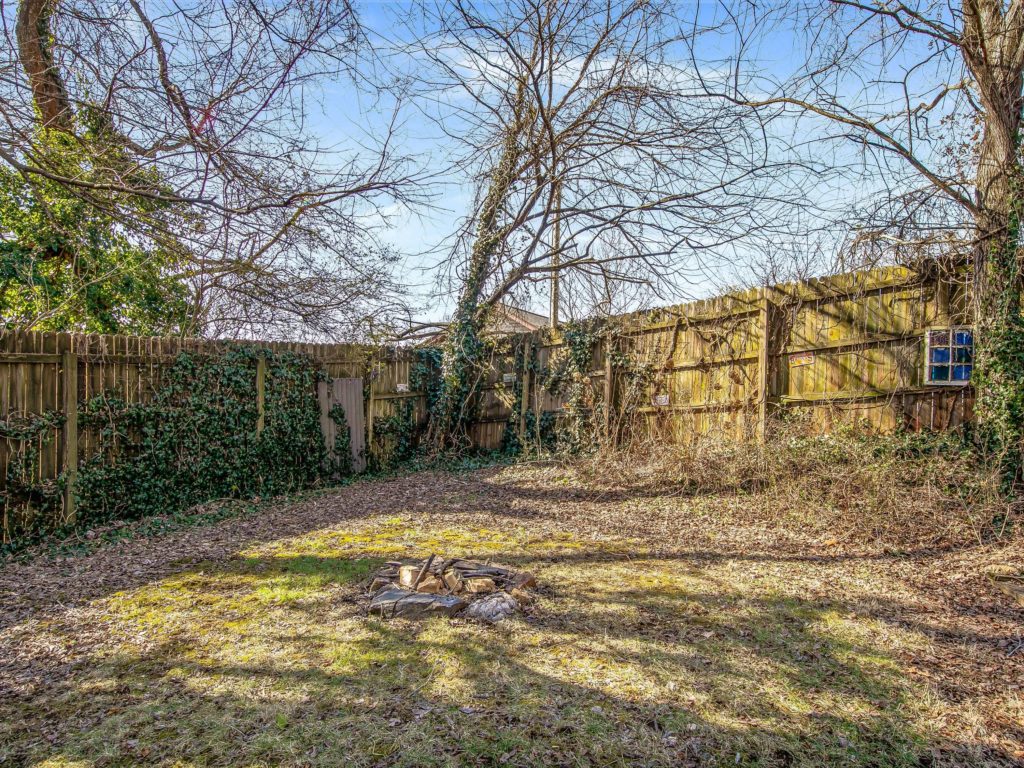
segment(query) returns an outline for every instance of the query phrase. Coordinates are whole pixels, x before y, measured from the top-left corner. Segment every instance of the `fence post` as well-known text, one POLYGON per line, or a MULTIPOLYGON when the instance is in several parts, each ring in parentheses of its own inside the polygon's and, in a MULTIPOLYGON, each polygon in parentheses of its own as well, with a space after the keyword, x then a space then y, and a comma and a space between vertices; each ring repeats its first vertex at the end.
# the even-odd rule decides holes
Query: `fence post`
POLYGON ((605 439, 614 445, 614 441, 611 439, 612 417, 614 391, 612 359, 612 340, 611 336, 605 336, 604 345, 605 346, 604 375, 605 426, 605 439))
POLYGON ((369 389, 366 404, 366 418, 367 440, 365 451, 368 459, 373 452, 374 436, 375 397, 374 399, 376 377, 374 377, 376 362, 371 360, 368 373, 369 383, 369 389))
POLYGON ((526 446, 526 425, 530 391, 530 366, 527 357, 531 348, 531 343, 526 340, 522 358, 524 363, 521 373, 520 409, 519 418, 518 433, 521 450, 525 452, 526 446))
POLYGON ((257 358, 256 381, 257 407, 258 417, 256 431, 257 435, 261 434, 265 427, 265 396, 266 374, 266 357, 262 355, 257 358))
POLYGON ((771 391, 771 368, 773 349, 772 350, 774 316, 773 305, 768 296, 768 289, 762 289, 759 301, 758 323, 759 335, 757 386, 758 397, 757 406, 756 438, 760 443, 766 440, 770 405, 773 395, 771 391))
POLYGON ((65 419, 64 432, 64 450, 65 478, 64 501, 66 522, 73 525, 76 521, 75 483, 77 478, 78 450, 78 355, 72 352, 64 352, 62 356, 63 368, 64 408, 65 419))

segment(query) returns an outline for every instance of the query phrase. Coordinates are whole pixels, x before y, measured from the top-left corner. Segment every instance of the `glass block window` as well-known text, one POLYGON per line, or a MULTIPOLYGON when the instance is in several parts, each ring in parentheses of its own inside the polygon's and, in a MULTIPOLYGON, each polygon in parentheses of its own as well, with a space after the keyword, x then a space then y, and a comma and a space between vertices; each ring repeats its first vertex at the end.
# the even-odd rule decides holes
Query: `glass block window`
POLYGON ((973 331, 968 328, 930 329, 926 335, 926 358, 925 383, 933 385, 962 385, 970 382, 974 359, 974 346, 973 331))

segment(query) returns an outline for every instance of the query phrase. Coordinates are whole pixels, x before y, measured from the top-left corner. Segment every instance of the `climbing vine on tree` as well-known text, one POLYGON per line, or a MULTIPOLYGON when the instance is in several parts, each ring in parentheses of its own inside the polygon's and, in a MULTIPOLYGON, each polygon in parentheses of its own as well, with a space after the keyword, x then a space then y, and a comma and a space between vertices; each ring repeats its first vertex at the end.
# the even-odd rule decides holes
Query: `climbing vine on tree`
POLYGON ((486 281, 491 275, 496 257, 514 229, 514 223, 504 221, 505 206, 516 181, 516 170, 522 153, 521 132, 527 121, 524 112, 526 100, 526 84, 520 83, 517 87, 513 105, 511 125, 503 138, 501 152, 492 174, 477 217, 476 235, 470 252, 467 267, 454 317, 447 331, 441 362, 441 383, 430 426, 430 439, 435 452, 459 451, 467 448, 469 443, 466 427, 472 416, 473 395, 480 376, 484 350, 482 334, 489 307, 481 303, 486 281))
POLYGON ((983 449, 997 460, 1002 468, 1007 490, 1018 486, 1022 478, 1024 454, 1024 320, 1022 316, 1021 293, 1024 281, 1021 271, 1021 207, 1019 183, 1012 185, 1014 201, 1005 239, 1000 237, 989 247, 986 259, 976 269, 984 270, 976 284, 976 363, 973 374, 973 383, 977 392, 978 432, 983 449))

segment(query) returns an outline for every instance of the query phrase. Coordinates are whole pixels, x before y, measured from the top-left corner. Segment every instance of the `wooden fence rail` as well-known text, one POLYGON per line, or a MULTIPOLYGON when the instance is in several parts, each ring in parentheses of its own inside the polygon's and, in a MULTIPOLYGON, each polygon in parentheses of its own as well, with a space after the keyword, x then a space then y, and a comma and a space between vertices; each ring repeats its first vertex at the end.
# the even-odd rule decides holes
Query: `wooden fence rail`
MULTIPOLYGON (((732 439, 762 439, 772 418, 783 414, 805 420, 812 430, 827 431, 840 421, 861 423, 880 433, 903 427, 914 429, 947 429, 973 419, 973 390, 968 386, 936 386, 925 383, 925 334, 929 329, 959 327, 969 324, 965 289, 956 281, 936 275, 923 276, 903 268, 888 268, 745 291, 650 312, 612 318, 600 323, 587 374, 592 384, 592 402, 601 404, 606 421, 622 417, 627 407, 631 414, 630 430, 652 439, 679 442, 714 433, 732 439), (643 392, 633 392, 631 403, 622 402, 629 388, 637 384, 636 366, 647 369, 643 392)), ((474 440, 481 448, 498 448, 508 423, 524 436, 528 411, 549 413, 558 420, 568 415, 560 393, 549 391, 536 371, 548 370, 570 352, 567 334, 544 330, 525 335, 510 345, 508 353, 495 359, 479 401, 480 422, 473 427, 474 440), (535 348, 530 365, 523 369, 521 350, 523 344, 535 348), (518 412, 513 413, 513 389, 522 393, 518 412)))
MULTIPOLYGON (((566 423, 581 408, 590 412, 592 427, 609 436, 629 435, 677 443, 715 432, 731 439, 762 439, 773 415, 795 414, 816 430, 827 430, 840 420, 856 420, 882 432, 905 426, 914 429, 944 429, 971 420, 973 397, 970 386, 933 386, 924 382, 924 336, 929 329, 966 325, 965 290, 953 281, 891 268, 745 291, 650 312, 616 317, 596 324, 585 364, 575 372, 573 396, 554 384, 551 373, 579 351, 569 329, 504 337, 476 392, 470 436, 474 445, 484 450, 501 448, 512 428, 520 444, 540 438, 542 421, 566 423)), ((97 439, 91 430, 80 430, 76 417, 78 405, 101 393, 115 391, 127 402, 146 402, 159 383, 162 369, 183 352, 216 354, 237 343, 309 355, 331 379, 362 380, 367 454, 382 450, 374 423, 405 412, 405 403, 412 402, 411 419, 421 427, 428 419, 425 392, 411 391, 419 353, 408 349, 383 350, 360 345, 242 342, 72 334, 0 333, 0 420, 57 412, 64 420, 36 438, 35 482, 63 478, 72 489, 78 464, 96 451, 97 439)), ((0 439, 0 494, 4 491, 16 441, 0 439)), ((65 498, 64 521, 74 521, 74 494, 69 489, 65 498)), ((263 375, 259 375, 255 396, 261 406, 263 375)))

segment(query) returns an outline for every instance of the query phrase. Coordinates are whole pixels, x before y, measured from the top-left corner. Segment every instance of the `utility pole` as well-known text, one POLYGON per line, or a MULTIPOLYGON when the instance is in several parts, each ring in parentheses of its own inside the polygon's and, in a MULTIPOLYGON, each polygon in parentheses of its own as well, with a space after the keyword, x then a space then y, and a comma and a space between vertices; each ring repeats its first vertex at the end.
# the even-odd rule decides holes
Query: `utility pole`
POLYGON ((555 207, 555 218, 553 228, 552 250, 551 257, 551 277, 549 322, 550 328, 557 328, 559 323, 560 284, 559 279, 561 221, 560 220, 561 206, 561 180, 557 178, 554 183, 555 207))

